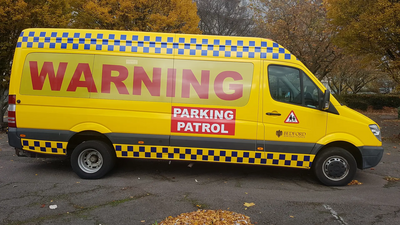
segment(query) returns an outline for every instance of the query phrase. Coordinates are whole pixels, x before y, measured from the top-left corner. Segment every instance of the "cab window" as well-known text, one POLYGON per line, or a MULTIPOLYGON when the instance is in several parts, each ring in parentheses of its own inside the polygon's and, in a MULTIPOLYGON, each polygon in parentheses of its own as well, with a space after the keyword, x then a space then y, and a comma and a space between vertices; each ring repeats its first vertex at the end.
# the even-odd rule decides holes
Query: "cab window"
POLYGON ((322 92, 304 72, 298 69, 284 66, 270 65, 268 68, 268 76, 270 92, 271 95, 274 100, 278 101, 292 104, 301 105, 313 108, 319 108, 319 101, 322 97, 322 92))

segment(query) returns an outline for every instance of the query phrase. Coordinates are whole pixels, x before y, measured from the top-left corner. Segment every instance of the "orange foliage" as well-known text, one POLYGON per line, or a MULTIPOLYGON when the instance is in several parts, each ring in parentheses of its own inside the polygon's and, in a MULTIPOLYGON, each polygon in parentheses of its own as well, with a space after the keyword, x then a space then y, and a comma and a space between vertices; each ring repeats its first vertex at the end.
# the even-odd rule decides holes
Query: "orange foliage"
POLYGON ((337 44, 354 53, 368 56, 376 60, 392 77, 398 83, 400 83, 400 1, 388 0, 324 0, 328 13, 328 17, 338 35, 336 39, 337 44))
POLYGON ((198 28, 199 18, 197 12, 196 4, 189 0, 166 0, 162 1, 156 0, 109 0, 105 1, 91 0, 76 0, 75 5, 76 14, 73 26, 80 28, 95 28, 102 29, 125 30, 161 32, 180 33, 192 33, 196 34, 201 32, 198 28))

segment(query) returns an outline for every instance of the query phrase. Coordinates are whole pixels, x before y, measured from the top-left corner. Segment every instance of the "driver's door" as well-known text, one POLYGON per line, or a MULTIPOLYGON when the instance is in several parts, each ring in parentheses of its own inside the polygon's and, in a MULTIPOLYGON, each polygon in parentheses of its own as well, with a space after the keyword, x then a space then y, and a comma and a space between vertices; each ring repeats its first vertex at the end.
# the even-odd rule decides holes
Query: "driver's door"
POLYGON ((324 136, 326 132, 327 112, 323 111, 319 109, 320 100, 323 96, 321 89, 315 84, 311 78, 300 69, 292 67, 277 65, 272 65, 265 62, 264 67, 263 102, 263 122, 265 130, 265 151, 270 152, 302 153, 305 154, 310 153, 316 142, 324 136))

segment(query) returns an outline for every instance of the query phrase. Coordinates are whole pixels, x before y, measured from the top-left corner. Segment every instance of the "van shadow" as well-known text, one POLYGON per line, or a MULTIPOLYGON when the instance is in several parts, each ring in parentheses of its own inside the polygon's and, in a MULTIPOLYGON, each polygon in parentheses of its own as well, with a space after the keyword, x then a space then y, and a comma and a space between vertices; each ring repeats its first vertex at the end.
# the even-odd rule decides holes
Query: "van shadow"
POLYGON ((265 181, 264 180, 293 183, 306 183, 314 185, 321 185, 310 170, 282 167, 240 164, 218 163, 179 161, 159 160, 137 159, 118 159, 116 166, 110 175, 111 176, 126 177, 132 177, 136 178, 146 176, 156 179, 166 180, 173 182, 178 178, 183 179, 201 177, 205 177, 212 182, 223 180, 246 179, 258 180, 265 181))
MULTIPOLYGON (((147 177, 156 182, 161 181, 175 182, 188 179, 196 179, 209 180, 203 184, 215 182, 241 179, 247 181, 258 181, 262 182, 267 181, 270 183, 278 183, 294 184, 302 186, 317 185, 321 185, 315 177, 311 170, 281 167, 255 165, 220 163, 180 161, 141 159, 117 159, 116 164, 112 171, 106 175, 103 179, 117 179, 121 178, 129 180, 147 177)), ((34 173, 49 177, 79 178, 72 170, 69 159, 48 158, 44 159, 38 158, 26 158, 20 160, 24 161, 22 170, 26 173, 34 173)))
POLYGON ((64 176, 68 176, 73 173, 70 165, 70 161, 64 157, 44 158, 18 157, 15 161, 19 163, 18 169, 19 173, 27 175, 33 174, 42 176, 51 177, 55 175, 59 177, 64 176))

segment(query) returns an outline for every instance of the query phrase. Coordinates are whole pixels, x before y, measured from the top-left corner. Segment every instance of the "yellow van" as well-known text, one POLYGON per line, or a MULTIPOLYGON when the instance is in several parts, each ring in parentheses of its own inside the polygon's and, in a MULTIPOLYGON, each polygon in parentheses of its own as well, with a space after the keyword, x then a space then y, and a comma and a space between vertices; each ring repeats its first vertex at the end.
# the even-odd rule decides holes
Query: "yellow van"
POLYGON ((21 33, 16 47, 9 90, 9 144, 16 148, 17 156, 25 153, 63 155, 70 156, 72 169, 82 178, 93 179, 101 178, 110 171, 118 158, 162 159, 276 166, 313 169, 318 179, 325 185, 345 185, 353 179, 357 169, 365 169, 378 165, 383 153, 379 126, 370 119, 340 104, 297 58, 280 45, 269 39, 160 33, 96 30, 54 29, 27 29, 21 33))

